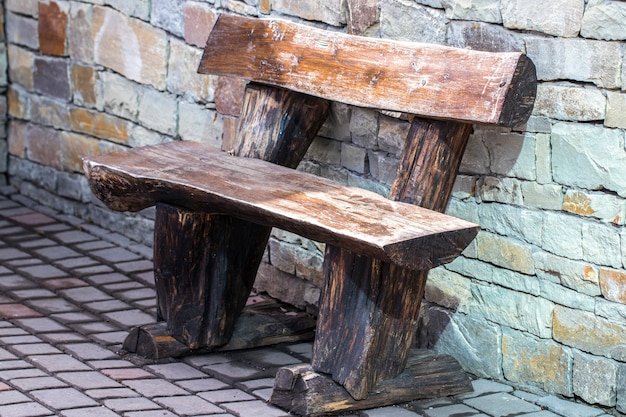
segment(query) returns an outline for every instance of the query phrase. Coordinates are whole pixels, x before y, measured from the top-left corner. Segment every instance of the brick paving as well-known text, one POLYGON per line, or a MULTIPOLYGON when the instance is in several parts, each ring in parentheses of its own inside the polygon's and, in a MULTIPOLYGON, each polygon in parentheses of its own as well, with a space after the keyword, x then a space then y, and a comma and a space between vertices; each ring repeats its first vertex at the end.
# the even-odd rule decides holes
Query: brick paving
MULTIPOLYGON (((132 242, 122 236, 55 212, 5 188, 0 193, 0 417, 68 416, 108 417, 112 416, 135 417, 201 416, 224 417, 280 417, 288 414, 268 404, 275 372, 281 366, 310 360, 311 343, 302 343, 238 352, 207 354, 152 362, 122 351, 122 343, 131 326, 154 322, 156 309, 150 249, 132 242)), ((495 417, 516 416, 539 417, 609 417, 602 410, 550 396, 517 391, 510 386, 482 379, 473 381, 474 392, 453 397, 418 401, 400 406, 384 407, 352 414, 363 417, 495 417)))

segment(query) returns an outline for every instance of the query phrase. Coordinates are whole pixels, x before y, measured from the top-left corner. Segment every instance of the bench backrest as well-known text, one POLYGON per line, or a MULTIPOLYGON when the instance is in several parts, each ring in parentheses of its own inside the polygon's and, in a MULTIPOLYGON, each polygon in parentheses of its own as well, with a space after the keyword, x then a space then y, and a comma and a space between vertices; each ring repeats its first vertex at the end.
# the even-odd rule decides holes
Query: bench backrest
POLYGON ((368 38, 319 29, 282 20, 254 19, 231 15, 220 15, 210 35, 198 71, 200 73, 234 76, 356 106, 388 110, 437 119, 453 120, 470 123, 513 126, 527 119, 532 109, 536 91, 536 78, 534 64, 522 53, 494 53, 432 45, 368 38))

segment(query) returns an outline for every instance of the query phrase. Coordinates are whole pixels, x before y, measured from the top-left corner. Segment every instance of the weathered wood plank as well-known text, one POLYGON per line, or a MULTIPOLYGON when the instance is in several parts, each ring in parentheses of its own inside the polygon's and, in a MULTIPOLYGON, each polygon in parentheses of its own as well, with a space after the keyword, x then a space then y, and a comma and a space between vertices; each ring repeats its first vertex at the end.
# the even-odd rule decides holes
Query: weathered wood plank
POLYGON ((217 347, 208 347, 192 348, 173 337, 164 322, 133 328, 124 342, 123 348, 127 351, 151 359, 160 359, 216 351, 229 351, 253 348, 272 345, 279 343, 290 343, 308 341, 314 338, 315 319, 306 313, 300 312, 281 303, 270 301, 248 306, 244 308, 236 323, 230 340, 224 345, 217 347))
MULTIPOLYGON (((327 245, 324 268, 325 279, 322 294, 312 364, 315 370, 329 374, 356 399, 366 399, 376 384, 399 374, 403 370, 416 329, 420 303, 422 299, 427 276, 427 270, 415 271, 363 256, 345 249, 327 245)), ((445 209, 472 125, 450 122, 414 119, 401 158, 397 176, 392 186, 390 198, 440 211, 445 209)))
POLYGON ((139 210, 161 201, 191 209, 226 214, 261 224, 275 226, 315 240, 347 248, 361 254, 398 264, 411 269, 431 268, 454 259, 471 241, 479 229, 475 224, 408 204, 391 201, 377 194, 357 188, 345 186, 320 177, 254 159, 234 157, 219 151, 210 151, 206 145, 190 142, 178 142, 147 147, 122 153, 105 155, 86 162, 86 171, 94 193, 111 208, 117 210, 139 210))
MULTIPOLYGON (((224 214, 210 214, 202 203, 193 210, 161 203, 157 204, 155 228, 155 277, 159 315, 166 320, 169 334, 192 349, 203 347, 215 348, 228 342, 252 288, 271 230, 268 226, 251 222, 224 214)), ((327 116, 329 103, 322 99, 275 87, 247 84, 245 91, 241 115, 231 153, 238 156, 259 158, 276 164, 295 168, 302 158, 327 116)), ((169 162, 178 163, 183 173, 180 180, 184 181, 186 161, 178 159, 169 162)), ((201 159, 203 147, 199 147, 196 157, 201 159)), ((203 175, 205 168, 199 166, 199 176, 203 175)), ((183 192, 181 198, 186 198, 183 192)))
POLYGON ((305 416, 316 416, 331 415, 349 411, 387 406, 415 400, 460 394, 472 390, 469 378, 453 358, 446 355, 436 355, 430 351, 414 350, 405 370, 395 378, 382 382, 375 387, 368 398, 360 401, 355 400, 342 387, 327 376, 316 372, 308 365, 297 365, 281 368, 276 376, 275 385, 270 402, 294 414, 305 416))
POLYGON ((536 93, 536 77, 534 65, 523 53, 496 53, 354 36, 280 20, 255 19, 231 15, 221 15, 210 34, 198 71, 202 73, 234 76, 287 88, 331 100, 364 107, 385 109, 428 117, 497 125, 513 126, 525 121, 529 117, 536 93))

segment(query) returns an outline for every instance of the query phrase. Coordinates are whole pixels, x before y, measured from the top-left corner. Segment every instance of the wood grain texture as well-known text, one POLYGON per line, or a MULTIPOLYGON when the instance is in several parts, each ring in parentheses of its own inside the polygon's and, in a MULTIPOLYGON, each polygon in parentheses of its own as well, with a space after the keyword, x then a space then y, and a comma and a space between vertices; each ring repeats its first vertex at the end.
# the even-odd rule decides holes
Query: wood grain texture
POLYGON ((234 157, 219 151, 210 151, 206 145, 190 142, 178 142, 152 146, 119 154, 106 155, 86 163, 86 170, 94 193, 111 208, 117 210, 139 210, 161 201, 191 209, 229 215, 264 225, 278 227, 312 239, 350 249, 358 253, 397 264, 410 269, 426 269, 451 261, 468 245, 478 231, 478 225, 408 204, 391 201, 379 195, 359 188, 344 186, 327 179, 254 159, 234 157))
MULTIPOLYGON (((354 399, 365 400, 378 383, 398 375, 404 368, 417 327, 417 320, 427 278, 427 270, 416 271, 375 259, 369 259, 347 249, 326 245, 324 280, 312 364, 315 370, 329 374, 349 392, 354 399)), ((439 211, 445 210, 459 165, 471 130, 471 125, 445 121, 414 119, 401 156, 397 175, 390 193, 390 198, 439 211)))
POLYGON ((270 402, 296 415, 309 416, 333 415, 350 411, 382 407, 421 399, 455 395, 472 390, 470 379, 452 357, 445 355, 435 355, 432 351, 414 350, 404 371, 396 377, 378 384, 367 399, 358 401, 353 398, 338 384, 326 375, 318 373, 308 365, 295 365, 282 368, 277 372, 274 388, 270 402))
POLYGON ((209 36, 198 71, 202 73, 235 76, 357 106, 397 111, 429 118, 448 119, 473 123, 512 126, 522 123, 530 116, 536 93, 536 77, 534 65, 525 55, 517 52, 495 53, 454 48, 436 45, 403 42, 355 36, 279 20, 259 19, 228 15, 221 15, 209 36))

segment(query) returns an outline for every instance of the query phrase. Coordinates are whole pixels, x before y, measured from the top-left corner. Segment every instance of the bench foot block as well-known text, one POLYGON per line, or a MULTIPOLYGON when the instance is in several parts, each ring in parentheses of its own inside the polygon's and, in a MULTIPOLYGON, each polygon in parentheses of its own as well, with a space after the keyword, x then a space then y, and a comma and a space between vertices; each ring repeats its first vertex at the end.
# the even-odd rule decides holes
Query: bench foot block
POLYGON ((229 342, 223 346, 192 349, 172 336, 168 330, 166 322, 161 322, 133 328, 125 340, 123 346, 125 351, 150 359, 158 359, 218 351, 226 351, 252 348, 271 345, 279 343, 288 343, 314 340, 315 319, 308 314, 291 309, 282 304, 272 301, 265 301, 245 307, 236 324, 233 335, 229 342))
POLYGON ((307 364, 281 368, 278 372, 270 402, 274 405, 295 414, 303 416, 319 416, 358 410, 394 405, 420 399, 433 398, 460 394, 472 390, 470 379, 455 359, 448 355, 436 355, 431 350, 411 350, 411 355, 404 371, 395 378, 381 382, 371 391, 366 399, 356 400, 339 384, 332 380, 328 375, 316 372, 307 364))

